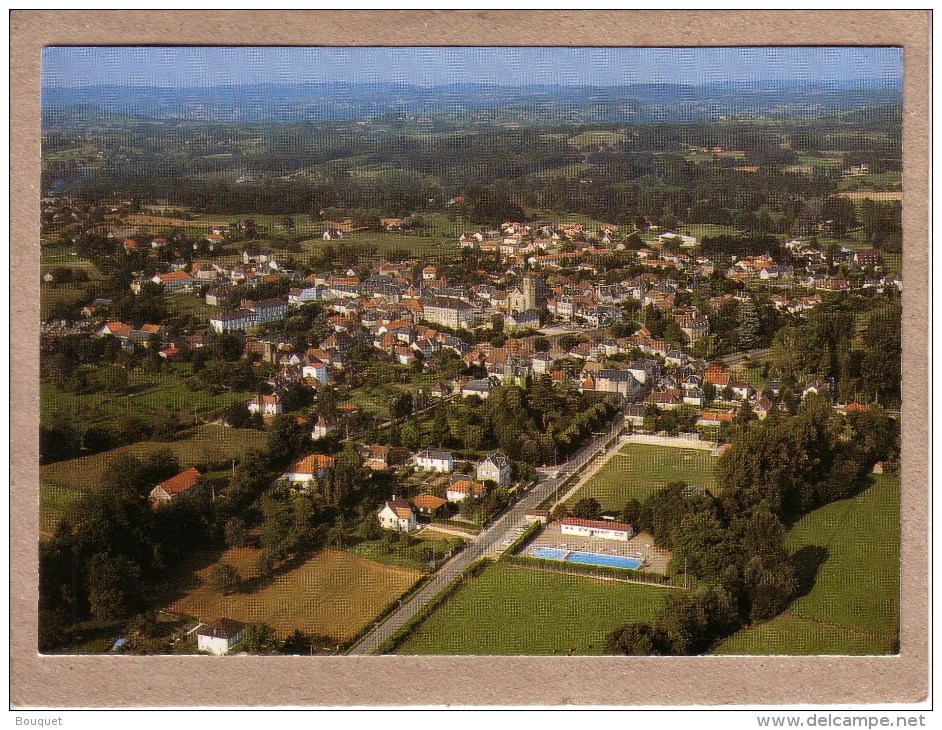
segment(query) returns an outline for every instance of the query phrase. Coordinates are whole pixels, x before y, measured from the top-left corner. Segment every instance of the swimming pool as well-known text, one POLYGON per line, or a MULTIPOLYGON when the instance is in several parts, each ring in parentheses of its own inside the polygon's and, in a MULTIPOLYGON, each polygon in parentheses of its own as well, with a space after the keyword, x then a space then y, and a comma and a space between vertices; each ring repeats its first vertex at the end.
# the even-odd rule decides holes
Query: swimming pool
POLYGON ((531 557, 590 565, 594 565, 634 570, 638 570, 644 561, 640 558, 575 551, 557 548, 540 547, 532 549, 529 553, 531 557))

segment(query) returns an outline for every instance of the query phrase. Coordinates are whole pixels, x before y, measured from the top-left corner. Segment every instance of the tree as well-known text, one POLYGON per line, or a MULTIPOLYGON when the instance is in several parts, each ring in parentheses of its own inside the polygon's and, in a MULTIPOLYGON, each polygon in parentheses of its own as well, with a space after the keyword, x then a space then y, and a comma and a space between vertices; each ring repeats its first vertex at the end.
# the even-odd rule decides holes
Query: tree
POLYGON ((640 622, 627 625, 610 633, 606 640, 606 651, 611 654, 617 654, 643 656, 658 655, 664 653, 663 649, 666 643, 666 639, 662 633, 649 624, 640 622))
POLYGON ((241 584, 241 578, 237 570, 231 565, 227 563, 221 563, 214 566, 210 574, 210 584, 213 589, 225 595, 238 591, 241 584))
POLYGON ((421 431, 415 422, 411 421, 402 428, 400 436, 403 445, 411 451, 415 451, 422 447, 422 436, 421 431))
POLYGON ((751 421, 757 419, 758 417, 754 412, 751 405, 748 400, 744 398, 734 418, 735 425, 743 426, 747 424, 751 421))
POLYGON ((585 519, 597 519, 600 517, 602 510, 601 504, 595 498, 582 498, 573 505, 571 512, 573 516, 585 519))
POLYGON ((234 403, 225 409, 222 414, 222 418, 225 424, 233 428, 247 428, 254 425, 253 415, 248 409, 246 403, 234 403))
POLYGON ((441 402, 436 409, 432 426, 431 438, 433 443, 440 447, 443 446, 450 436, 450 427, 448 417, 448 407, 445 402, 441 402))
POLYGON ((249 543, 249 535, 244 520, 240 517, 236 516, 229 519, 226 523, 224 529, 224 537, 226 544, 230 547, 246 547, 249 543))
POLYGON ((621 516, 622 522, 637 527, 643 518, 643 505, 639 500, 632 498, 625 505, 622 511, 621 516))
POLYGON ((278 650, 279 645, 275 637, 274 629, 267 624, 260 622, 254 622, 247 625, 243 631, 242 645, 245 651, 251 654, 270 654, 274 653, 278 650))
POLYGON ((93 616, 100 621, 109 621, 125 618, 136 610, 141 605, 141 570, 138 564, 122 555, 115 555, 108 553, 99 553, 92 556, 88 563, 88 574, 87 585, 89 608, 93 616))
POLYGON ((759 346, 760 342, 759 338, 760 326, 760 322, 758 312, 754 301, 750 299, 740 304, 736 318, 738 322, 737 333, 738 343, 741 350, 745 351, 753 349, 759 346))
POLYGON ((269 455, 272 462, 283 464, 299 456, 310 445, 310 433, 305 427, 298 423, 296 418, 286 414, 275 417, 270 426, 267 441, 269 455))
POLYGON ((398 420, 410 416, 413 411, 413 396, 408 393, 400 393, 393 398, 390 407, 390 413, 393 419, 398 420))

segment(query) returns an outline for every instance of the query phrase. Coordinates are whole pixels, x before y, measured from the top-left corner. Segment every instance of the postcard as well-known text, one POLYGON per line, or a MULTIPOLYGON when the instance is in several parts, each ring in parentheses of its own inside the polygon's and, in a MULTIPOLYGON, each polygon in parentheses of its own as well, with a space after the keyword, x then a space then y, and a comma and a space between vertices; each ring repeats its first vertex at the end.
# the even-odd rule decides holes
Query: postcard
MULTIPOLYGON (((38 184, 24 205, 38 220, 26 244, 38 261, 37 336, 26 355, 39 362, 30 410, 38 419, 38 453, 32 471, 39 509, 32 533, 35 633, 20 637, 40 672, 75 666, 253 673, 264 667, 346 676, 361 704, 426 704, 420 696, 391 702, 354 678, 360 668, 464 666, 590 667, 593 672, 660 671, 681 656, 701 671, 768 666, 771 657, 789 667, 917 661, 925 639, 904 632, 903 515, 926 496, 925 455, 912 440, 925 374, 909 382, 903 371, 925 362, 903 325, 927 300, 909 294, 926 276, 907 263, 921 248, 906 222, 926 206, 925 175, 904 156, 907 56, 899 44, 566 45, 239 45, 230 45, 44 41, 38 49, 38 184)), ((307 697, 261 696, 223 704, 308 704, 307 697)), ((490 696, 490 704, 530 704, 526 695, 490 696)), ((164 697, 159 704, 204 704, 196 697, 164 697)))

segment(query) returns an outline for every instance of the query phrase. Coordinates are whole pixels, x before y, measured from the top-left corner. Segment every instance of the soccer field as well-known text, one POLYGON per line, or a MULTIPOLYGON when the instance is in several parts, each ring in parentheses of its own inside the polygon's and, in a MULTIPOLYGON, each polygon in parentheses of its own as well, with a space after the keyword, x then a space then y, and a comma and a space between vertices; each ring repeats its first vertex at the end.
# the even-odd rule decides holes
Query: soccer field
POLYGON ((721 644, 715 653, 726 654, 847 654, 860 655, 896 653, 899 624, 900 518, 900 485, 898 476, 874 476, 874 484, 855 498, 830 504, 806 515, 788 532, 787 543, 792 552, 813 547, 826 549, 826 558, 818 571, 814 585, 809 593, 793 602, 785 613, 768 622, 745 629, 721 644))
POLYGON ((606 634, 627 622, 650 620, 669 594, 669 589, 533 570, 528 568, 497 564, 487 568, 447 599, 398 646, 394 653, 406 655, 603 655, 606 634))
POLYGON ((571 505, 582 498, 593 498, 599 501, 605 510, 621 510, 629 499, 643 500, 669 482, 681 481, 713 490, 717 489, 714 474, 715 457, 705 450, 676 448, 643 444, 628 444, 623 447, 567 501, 571 505))

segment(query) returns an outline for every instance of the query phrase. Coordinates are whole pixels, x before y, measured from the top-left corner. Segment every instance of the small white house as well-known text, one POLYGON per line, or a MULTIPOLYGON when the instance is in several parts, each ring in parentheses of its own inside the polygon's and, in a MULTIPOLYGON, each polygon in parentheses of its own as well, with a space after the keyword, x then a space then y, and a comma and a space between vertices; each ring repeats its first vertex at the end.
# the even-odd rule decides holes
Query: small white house
POLYGON ((479 481, 492 481, 496 483, 500 486, 504 486, 510 482, 511 478, 511 467, 509 459, 498 450, 487 455, 486 457, 476 464, 476 476, 479 481))
POLYGON ((573 517, 566 517, 560 520, 561 533, 583 537, 627 541, 634 535, 634 528, 630 525, 614 521, 591 520, 573 517))
POLYGON ((273 416, 280 415, 283 411, 280 397, 276 395, 258 395, 247 403, 248 410, 252 413, 259 413, 263 416, 273 416))
POLYGON ((395 497, 391 501, 386 502, 384 506, 379 512, 377 516, 381 526, 385 529, 392 530, 398 532, 410 532, 417 529, 417 522, 413 511, 407 501, 402 498, 395 497))
POLYGON ((322 478, 327 475, 334 462, 334 457, 320 454, 311 454, 293 463, 283 477, 287 481, 292 484, 307 484, 317 479, 322 478))
POLYGON ((454 469, 454 458, 451 452, 427 449, 416 454, 413 458, 416 468, 426 471, 434 471, 444 473, 451 473, 454 469))
POLYGON ((242 641, 244 630, 247 626, 243 623, 229 618, 220 618, 197 631, 197 647, 199 651, 205 651, 215 655, 225 655, 237 644, 242 641))
POLYGON ((325 437, 336 429, 336 423, 328 419, 321 415, 318 419, 313 428, 311 433, 311 437, 314 441, 325 437))
POLYGON ((446 497, 449 502, 460 502, 469 497, 475 498, 482 497, 486 492, 485 485, 481 482, 465 478, 453 481, 446 490, 446 497))

